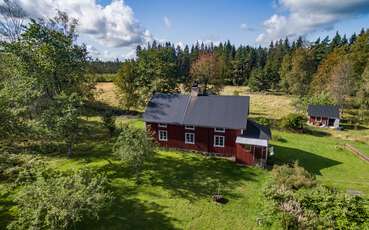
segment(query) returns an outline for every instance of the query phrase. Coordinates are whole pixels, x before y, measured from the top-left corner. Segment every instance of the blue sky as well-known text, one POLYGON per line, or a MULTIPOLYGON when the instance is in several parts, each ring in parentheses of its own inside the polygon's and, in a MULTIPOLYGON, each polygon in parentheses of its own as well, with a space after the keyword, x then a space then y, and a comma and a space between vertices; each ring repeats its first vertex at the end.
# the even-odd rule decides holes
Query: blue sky
POLYGON ((314 40, 320 36, 333 35, 337 30, 341 33, 350 35, 369 25, 369 0, 230 0, 94 0, 16 0, 32 18, 49 18, 54 16, 57 9, 67 12, 69 16, 78 19, 79 23, 78 31, 80 35, 78 42, 86 44, 91 56, 106 60, 118 58, 122 59, 135 57, 135 47, 139 44, 146 44, 154 39, 160 41, 170 41, 176 44, 191 44, 199 41, 216 43, 228 40, 237 45, 246 44, 254 46, 261 45, 267 45, 273 40, 288 37, 291 41, 301 35, 308 40, 314 40))

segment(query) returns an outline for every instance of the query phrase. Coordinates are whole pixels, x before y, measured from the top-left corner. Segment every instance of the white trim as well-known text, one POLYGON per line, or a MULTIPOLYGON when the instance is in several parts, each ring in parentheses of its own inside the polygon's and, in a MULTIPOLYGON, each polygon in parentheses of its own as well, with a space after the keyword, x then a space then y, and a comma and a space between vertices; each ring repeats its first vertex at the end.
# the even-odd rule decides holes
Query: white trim
POLYGON ((159 123, 158 126, 160 128, 167 128, 167 124, 163 124, 159 123))
POLYGON ((190 125, 186 125, 185 128, 185 130, 195 130, 195 126, 190 125))
POLYGON ((236 143, 241 144, 245 144, 249 145, 260 146, 267 147, 268 145, 268 140, 260 139, 250 138, 240 137, 241 136, 237 137, 236 142, 236 143))
POLYGON ((164 130, 159 130, 158 135, 159 142, 160 141, 168 141, 168 131, 164 130), (164 134, 165 132, 165 138, 162 138, 161 136, 162 132, 164 134))
POLYGON ((195 144, 195 133, 185 133, 185 144, 195 144), (193 138, 193 142, 191 142, 187 140, 187 135, 192 135, 193 136, 192 140, 193 138))
POLYGON ((225 128, 214 128, 214 132, 223 133, 225 133, 225 128))
POLYGON ((216 147, 224 147, 225 145, 225 136, 215 135, 214 136, 214 141, 213 146, 216 147), (216 142, 216 138, 221 138, 223 141, 223 145, 217 145, 216 142))

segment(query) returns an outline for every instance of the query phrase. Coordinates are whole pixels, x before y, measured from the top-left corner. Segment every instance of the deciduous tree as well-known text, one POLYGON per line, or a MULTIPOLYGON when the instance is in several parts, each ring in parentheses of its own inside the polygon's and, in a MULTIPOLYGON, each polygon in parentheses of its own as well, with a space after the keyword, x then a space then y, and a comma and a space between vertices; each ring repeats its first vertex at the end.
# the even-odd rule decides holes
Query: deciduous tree
POLYGON ((202 86, 203 94, 212 93, 218 94, 223 86, 223 81, 221 76, 223 69, 223 64, 221 60, 214 54, 201 54, 196 61, 192 64, 190 72, 192 83, 196 82, 202 86))

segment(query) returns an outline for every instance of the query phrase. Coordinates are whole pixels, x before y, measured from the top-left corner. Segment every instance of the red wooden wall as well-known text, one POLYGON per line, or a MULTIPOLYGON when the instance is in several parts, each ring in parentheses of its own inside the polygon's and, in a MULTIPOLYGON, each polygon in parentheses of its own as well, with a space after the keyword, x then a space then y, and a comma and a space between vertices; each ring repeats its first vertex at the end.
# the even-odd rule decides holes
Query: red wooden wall
POLYGON ((236 140, 237 136, 241 134, 241 130, 226 129, 224 133, 216 132, 215 133, 214 128, 199 127, 195 127, 195 130, 187 130, 184 126, 180 125, 172 125, 168 124, 167 128, 163 128, 159 127, 157 123, 146 123, 146 129, 152 133, 154 139, 158 142, 160 146, 164 147, 186 149, 194 150, 203 152, 218 153, 224 156, 235 156, 237 151, 237 147, 236 140), (214 147, 214 135, 225 136, 225 147, 214 147), (185 144, 185 133, 195 133, 195 144, 185 144), (168 134, 168 141, 159 141, 158 134, 158 130, 167 130, 168 134))

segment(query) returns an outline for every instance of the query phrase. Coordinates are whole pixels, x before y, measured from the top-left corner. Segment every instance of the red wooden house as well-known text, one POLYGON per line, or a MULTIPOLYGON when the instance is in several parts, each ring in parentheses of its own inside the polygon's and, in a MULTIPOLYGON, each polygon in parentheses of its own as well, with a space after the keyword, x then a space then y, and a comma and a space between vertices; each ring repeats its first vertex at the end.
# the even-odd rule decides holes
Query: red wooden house
POLYGON ((336 105, 309 105, 308 108, 308 123, 316 126, 337 128, 339 127, 340 119, 340 107, 336 105))
POLYGON ((250 100, 248 96, 204 96, 198 95, 198 91, 195 87, 190 95, 172 94, 165 94, 157 93, 152 96, 143 115, 147 130, 151 133, 160 146, 165 147, 192 150, 230 157, 234 157, 236 162, 250 165, 259 164, 264 165, 268 157, 268 145, 271 134, 269 129, 254 122, 248 119, 249 111, 249 102, 250 100))

